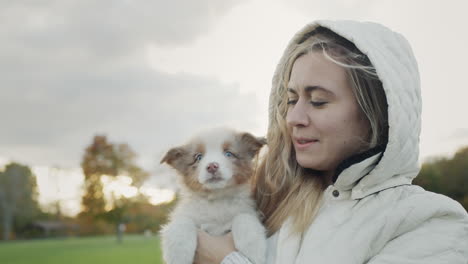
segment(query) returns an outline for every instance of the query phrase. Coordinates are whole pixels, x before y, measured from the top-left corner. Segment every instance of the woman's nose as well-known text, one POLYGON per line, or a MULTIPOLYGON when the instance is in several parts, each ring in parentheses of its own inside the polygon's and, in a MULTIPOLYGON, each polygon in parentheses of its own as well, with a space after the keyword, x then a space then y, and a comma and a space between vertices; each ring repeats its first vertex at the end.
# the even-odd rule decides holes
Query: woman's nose
POLYGON ((300 100, 298 100, 295 105, 290 106, 290 107, 287 113, 286 120, 288 125, 291 126, 308 126, 309 124, 309 119, 306 110, 307 104, 303 102, 300 100))

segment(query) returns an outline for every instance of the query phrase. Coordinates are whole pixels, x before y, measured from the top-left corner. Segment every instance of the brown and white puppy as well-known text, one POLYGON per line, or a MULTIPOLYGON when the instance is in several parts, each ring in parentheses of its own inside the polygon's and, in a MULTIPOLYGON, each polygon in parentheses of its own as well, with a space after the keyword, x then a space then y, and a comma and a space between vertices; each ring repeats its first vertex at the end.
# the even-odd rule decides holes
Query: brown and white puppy
POLYGON ((242 253, 254 263, 259 264, 265 262, 265 255, 266 245, 265 230, 258 217, 254 202, 251 197, 250 180, 253 174, 253 167, 252 162, 264 144, 264 140, 255 137, 248 133, 243 133, 224 128, 217 128, 203 133, 197 136, 184 145, 170 149, 160 162, 170 164, 178 172, 181 188, 181 199, 175 209, 171 214, 169 223, 161 230, 162 239, 163 257, 168 264, 192 264, 195 253, 197 237, 197 229, 201 229, 212 235, 221 235, 232 232, 236 249, 242 253))

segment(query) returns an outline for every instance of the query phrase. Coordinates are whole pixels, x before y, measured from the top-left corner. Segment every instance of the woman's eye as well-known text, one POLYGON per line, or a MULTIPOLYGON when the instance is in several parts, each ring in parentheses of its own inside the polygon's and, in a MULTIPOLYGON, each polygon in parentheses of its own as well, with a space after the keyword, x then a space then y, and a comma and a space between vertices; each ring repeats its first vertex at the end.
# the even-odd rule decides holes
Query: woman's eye
POLYGON ((329 102, 319 101, 311 101, 311 104, 316 107, 319 107, 324 105, 328 103, 329 102))
POLYGON ((232 152, 228 151, 227 151, 223 154, 227 157, 233 157, 234 156, 232 152))
POLYGON ((297 100, 289 99, 288 98, 287 104, 289 105, 293 105, 297 103, 297 100))
POLYGON ((195 155, 195 161, 197 162, 201 160, 203 156, 201 153, 199 153, 195 155))

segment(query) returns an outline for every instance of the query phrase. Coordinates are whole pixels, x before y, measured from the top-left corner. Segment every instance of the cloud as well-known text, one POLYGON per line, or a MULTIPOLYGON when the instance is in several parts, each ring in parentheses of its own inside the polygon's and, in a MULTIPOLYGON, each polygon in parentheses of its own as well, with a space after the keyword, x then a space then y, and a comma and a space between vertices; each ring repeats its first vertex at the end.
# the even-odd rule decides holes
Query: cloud
MULTIPOLYGON (((0 98, 0 108, 5 129, 0 130, 0 143, 5 147, 16 148, 21 152, 25 147, 37 146, 44 149, 59 148, 65 152, 80 152, 95 132, 106 133, 112 138, 128 141, 139 148, 152 148, 154 152, 162 143, 169 142, 174 138, 181 139, 194 129, 224 123, 236 123, 238 119, 248 122, 250 114, 256 111, 254 95, 241 94, 235 85, 226 85, 212 79, 182 74, 169 75, 147 70, 132 71, 128 70, 97 76, 82 74, 59 76, 53 81, 36 82, 37 87, 42 87, 39 93, 25 93, 20 89, 11 89, 7 95, 0 98)), ((144 149, 147 155, 152 150, 144 149)), ((72 156, 77 157, 68 153, 65 157, 72 156)))
POLYGON ((140 62, 144 48, 150 43, 161 46, 170 46, 185 45, 194 41, 199 37, 210 32, 218 20, 236 5, 244 1, 225 0, 221 1, 211 0, 189 1, 115 1, 111 2, 84 0, 82 1, 47 1, 35 2, 3 1, 0 5, 0 39, 2 46, 0 53, 2 60, 0 69, 16 80, 21 74, 30 73, 37 77, 43 77, 44 69, 54 68, 56 73, 74 71, 89 67, 101 70, 140 62))
POLYGON ((317 19, 359 19, 369 15, 372 11, 373 7, 375 6, 377 1, 367 0, 330 0, 326 1, 312 0, 289 0, 287 1, 283 0, 279 0, 291 6, 301 13, 310 17, 310 22, 317 19))
POLYGON ((44 1, 0 2, 0 70, 2 74, 0 104, 0 118, 2 122, 0 133, 0 156, 28 163, 42 165, 78 166, 83 150, 95 133, 106 133, 113 142, 128 142, 149 166, 154 163, 153 158, 171 144, 175 144, 198 128, 223 123, 234 125, 254 124, 255 95, 240 92, 236 84, 224 83, 215 78, 184 73, 170 74, 152 70, 147 61, 145 47, 149 44, 166 46, 186 45, 211 30, 218 20, 239 2, 229 1, 201 0, 196 1, 116 1, 111 3, 102 1, 44 1))
POLYGON ((207 33, 215 25, 215 21, 224 15, 231 9, 244 1, 226 0, 204 0, 192 1, 188 0, 168 1, 159 0, 153 1, 133 1, 119 0, 110 2, 89 0, 75 1, 67 0, 63 1, 3 1, 0 16, 3 32, 12 33, 17 32, 16 37, 33 41, 39 45, 54 48, 64 44, 68 47, 74 43, 78 46, 84 43, 90 44, 94 47, 102 47, 101 51, 109 49, 108 43, 118 47, 128 47, 132 44, 148 41, 171 45, 189 42, 200 35, 207 33), (51 40, 59 40, 59 42, 51 42, 51 40))

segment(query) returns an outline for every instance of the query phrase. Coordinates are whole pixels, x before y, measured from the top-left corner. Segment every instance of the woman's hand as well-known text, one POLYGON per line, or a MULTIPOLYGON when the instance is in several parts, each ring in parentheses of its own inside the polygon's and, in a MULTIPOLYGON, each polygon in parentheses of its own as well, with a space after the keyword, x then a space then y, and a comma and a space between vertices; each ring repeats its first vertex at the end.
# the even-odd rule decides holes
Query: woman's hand
POLYGON ((220 264, 224 257, 236 250, 235 247, 232 235, 231 233, 221 236, 212 236, 202 230, 198 230, 197 243, 197 248, 195 253, 194 264, 220 264))

